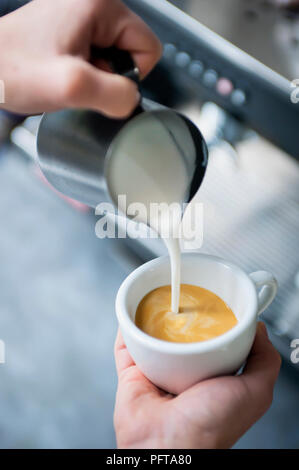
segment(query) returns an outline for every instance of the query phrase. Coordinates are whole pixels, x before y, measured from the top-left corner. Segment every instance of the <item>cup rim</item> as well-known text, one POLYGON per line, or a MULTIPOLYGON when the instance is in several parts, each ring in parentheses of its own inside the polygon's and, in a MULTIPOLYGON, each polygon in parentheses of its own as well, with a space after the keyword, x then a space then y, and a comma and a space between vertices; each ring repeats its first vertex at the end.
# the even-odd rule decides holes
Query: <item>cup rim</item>
POLYGON ((192 257, 193 260, 205 259, 216 263, 220 263, 235 271, 236 274, 246 280, 250 294, 250 303, 246 315, 232 329, 221 335, 211 339, 199 342, 185 343, 170 342, 152 337, 138 328, 130 317, 126 307, 126 300, 129 290, 133 288, 135 281, 145 272, 166 262, 169 263, 169 258, 167 255, 159 257, 145 263, 131 272, 123 282, 120 287, 117 294, 115 303, 116 313, 120 327, 123 329, 139 343, 153 350, 170 354, 179 354, 181 355, 205 352, 223 347, 228 343, 235 339, 239 336, 251 325, 252 321, 256 319, 258 303, 257 292, 254 283, 246 273, 239 267, 234 264, 219 257, 213 255, 191 252, 191 253, 181 253, 182 258, 181 263, 183 264, 185 259, 192 257))

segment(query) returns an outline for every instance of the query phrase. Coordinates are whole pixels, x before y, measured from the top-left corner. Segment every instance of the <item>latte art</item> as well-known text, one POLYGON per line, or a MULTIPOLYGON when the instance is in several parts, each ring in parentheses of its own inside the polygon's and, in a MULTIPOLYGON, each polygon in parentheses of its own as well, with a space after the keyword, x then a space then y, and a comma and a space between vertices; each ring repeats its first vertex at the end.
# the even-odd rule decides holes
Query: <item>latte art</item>
POLYGON ((180 289, 180 301, 179 314, 171 313, 171 286, 162 286, 150 292, 142 299, 137 308, 135 320, 136 325, 143 331, 151 336, 165 341, 189 343, 208 340, 221 335, 231 329, 237 324, 237 320, 233 312, 223 300, 215 294, 210 291, 195 285, 181 284, 180 289))

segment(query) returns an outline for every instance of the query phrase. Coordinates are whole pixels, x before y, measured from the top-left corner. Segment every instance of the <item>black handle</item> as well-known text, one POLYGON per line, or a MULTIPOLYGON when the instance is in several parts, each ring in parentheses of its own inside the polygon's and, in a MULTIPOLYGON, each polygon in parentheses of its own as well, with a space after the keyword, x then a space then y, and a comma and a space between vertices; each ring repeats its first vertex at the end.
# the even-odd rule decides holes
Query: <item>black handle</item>
POLYGON ((140 77, 139 70, 131 56, 130 52, 123 50, 121 50, 113 46, 108 48, 100 48, 96 46, 91 46, 91 59, 103 59, 108 63, 111 68, 113 72, 126 77, 134 81, 138 86, 140 82, 140 77))
MULTIPOLYGON (((102 59, 106 61, 109 65, 113 72, 126 77, 130 79, 136 83, 139 88, 140 82, 140 72, 131 55, 128 51, 121 50, 113 46, 108 48, 100 48, 96 46, 91 46, 91 58, 96 60, 97 59, 102 59)), ((140 101, 130 117, 135 116, 145 111, 142 106, 142 98, 140 98, 140 101)))

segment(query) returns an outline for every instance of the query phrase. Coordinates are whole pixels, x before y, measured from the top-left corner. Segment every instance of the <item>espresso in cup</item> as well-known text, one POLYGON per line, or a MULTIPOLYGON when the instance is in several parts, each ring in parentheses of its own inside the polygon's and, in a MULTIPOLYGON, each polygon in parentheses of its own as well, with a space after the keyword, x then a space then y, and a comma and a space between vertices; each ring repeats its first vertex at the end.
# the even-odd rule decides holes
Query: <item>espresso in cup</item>
POLYGON ((180 289, 180 304, 178 313, 171 312, 171 286, 168 285, 156 288, 143 297, 137 308, 135 318, 135 323, 142 331, 155 338, 171 342, 188 343, 198 342, 212 339, 225 333, 235 326, 238 322, 236 317, 228 305, 218 296, 211 291, 195 285, 185 284, 181 284, 180 289))
MULTIPOLYGON (((213 256, 196 253, 182 253, 181 284, 199 286, 215 294, 229 306, 237 319, 237 324, 225 333, 206 341, 199 341, 187 343, 168 341, 162 341, 143 332, 136 324, 136 314, 140 303, 149 293, 169 284, 169 258, 165 256, 150 261, 137 268, 123 282, 118 292, 116 300, 116 313, 124 340, 130 354, 140 371, 152 382, 160 388, 177 395, 200 381, 213 377, 235 373, 244 363, 254 341, 258 317, 270 304, 274 298, 277 290, 277 282, 271 273, 260 271, 248 274, 230 262, 213 256)), ((175 315, 180 318, 181 312, 175 315)), ((167 304, 169 309, 170 296, 167 304)))

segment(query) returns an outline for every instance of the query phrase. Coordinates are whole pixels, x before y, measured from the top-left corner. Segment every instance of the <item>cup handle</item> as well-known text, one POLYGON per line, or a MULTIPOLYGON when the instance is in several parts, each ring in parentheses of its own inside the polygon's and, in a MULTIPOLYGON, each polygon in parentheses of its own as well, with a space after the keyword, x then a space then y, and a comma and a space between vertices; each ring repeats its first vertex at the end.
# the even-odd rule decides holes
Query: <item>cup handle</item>
POLYGON ((277 292, 278 286, 277 280, 275 278, 272 274, 266 271, 259 271, 248 274, 255 286, 257 292, 258 300, 258 310, 257 314, 259 315, 271 304, 275 297, 277 292))

